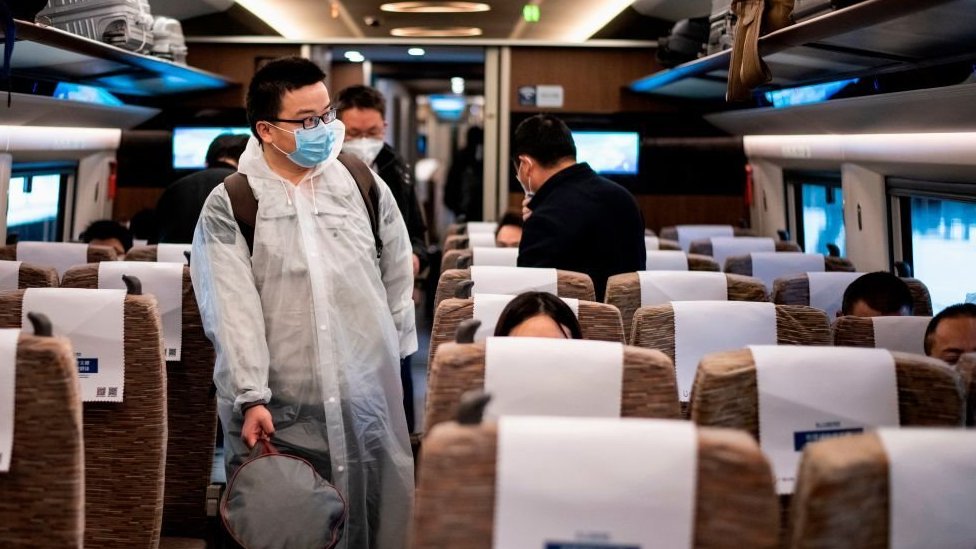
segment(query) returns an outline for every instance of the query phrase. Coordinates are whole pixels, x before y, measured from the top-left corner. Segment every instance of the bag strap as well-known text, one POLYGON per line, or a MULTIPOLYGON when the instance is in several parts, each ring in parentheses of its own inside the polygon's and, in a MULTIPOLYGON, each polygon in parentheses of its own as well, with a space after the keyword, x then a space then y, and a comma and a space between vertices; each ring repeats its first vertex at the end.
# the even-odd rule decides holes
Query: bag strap
POLYGON ((365 204, 370 221, 377 253, 377 259, 382 258, 383 244, 379 230, 379 190, 376 185, 374 176, 368 166, 356 156, 348 153, 340 153, 337 158, 353 177, 365 204))
POLYGON ((249 253, 253 254, 254 234, 258 206, 258 202, 249 185, 247 177, 239 172, 235 172, 224 179, 224 185, 229 197, 232 210, 235 219, 248 247, 249 253))
MULTIPOLYGON (((235 220, 247 244, 249 252, 253 255, 254 233, 258 206, 258 202, 251 189, 246 176, 238 171, 224 179, 224 184, 228 194, 235 220)), ((368 166, 356 157, 345 153, 340 153, 337 158, 353 177, 367 210, 377 252, 377 259, 382 257, 383 245, 379 230, 379 191, 372 173, 368 166)))

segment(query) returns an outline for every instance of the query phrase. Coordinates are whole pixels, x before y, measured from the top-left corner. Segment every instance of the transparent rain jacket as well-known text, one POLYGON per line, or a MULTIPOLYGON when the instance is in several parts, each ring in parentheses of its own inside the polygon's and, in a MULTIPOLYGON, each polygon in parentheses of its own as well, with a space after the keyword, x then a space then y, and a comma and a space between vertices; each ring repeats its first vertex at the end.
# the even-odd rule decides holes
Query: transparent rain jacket
POLYGON ((239 438, 242 423, 241 404, 266 401, 276 428, 272 440, 283 451, 304 456, 341 491, 350 509, 342 548, 405 548, 413 498, 413 462, 402 402, 398 360, 417 351, 412 294, 413 283, 411 242, 391 192, 380 179, 380 234, 384 245, 382 259, 378 259, 366 206, 351 174, 333 157, 314 168, 297 187, 271 172, 253 136, 240 162, 239 170, 247 176, 258 203, 252 256, 233 216, 227 192, 221 183, 208 197, 195 231, 191 259, 192 278, 207 335, 215 345, 217 357, 214 379, 217 389, 219 414, 226 430, 225 445, 229 473, 249 452, 239 438))

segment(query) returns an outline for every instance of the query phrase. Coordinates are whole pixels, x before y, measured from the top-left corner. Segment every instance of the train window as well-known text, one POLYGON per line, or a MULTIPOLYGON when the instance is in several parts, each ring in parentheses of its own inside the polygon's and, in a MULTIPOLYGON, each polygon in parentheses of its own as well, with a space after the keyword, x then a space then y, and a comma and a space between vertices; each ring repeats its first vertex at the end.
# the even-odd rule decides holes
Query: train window
POLYGON ((976 301, 976 284, 973 277, 976 272, 976 203, 953 200, 914 196, 910 198, 910 218, 911 262, 914 268, 914 275, 928 285, 933 301, 933 310, 937 312, 953 304, 966 301, 968 297, 976 301))
POLYGON ((796 240, 807 253, 815 253, 828 254, 828 244, 835 244, 839 249, 842 257, 846 255, 846 238, 843 211, 843 195, 839 173, 819 173, 789 172, 785 176, 788 189, 792 188, 794 208, 796 240))
POLYGON ((33 172, 19 172, 15 171, 11 178, 8 193, 7 232, 9 238, 15 237, 19 241, 61 241, 64 224, 64 210, 62 206, 65 199, 68 175, 63 171, 33 172))

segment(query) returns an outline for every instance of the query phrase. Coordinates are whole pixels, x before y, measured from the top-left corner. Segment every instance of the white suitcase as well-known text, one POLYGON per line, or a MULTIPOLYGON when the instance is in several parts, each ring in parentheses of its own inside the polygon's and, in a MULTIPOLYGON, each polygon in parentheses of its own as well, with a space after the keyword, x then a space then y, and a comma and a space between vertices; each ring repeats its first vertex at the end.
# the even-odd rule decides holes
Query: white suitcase
POLYGON ((794 0, 794 6, 793 15, 794 21, 798 22, 810 19, 831 11, 847 7, 864 0, 794 0))
POLYGON ((709 39, 707 44, 706 51, 709 55, 731 48, 733 41, 733 32, 735 24, 734 17, 731 11, 731 6, 732 0, 712 0, 712 10, 709 18, 710 28, 709 39))
POLYGON ((37 14, 37 21, 71 33, 108 43, 134 52, 147 53, 151 51, 153 44, 153 21, 148 0, 49 0, 47 6, 37 14))

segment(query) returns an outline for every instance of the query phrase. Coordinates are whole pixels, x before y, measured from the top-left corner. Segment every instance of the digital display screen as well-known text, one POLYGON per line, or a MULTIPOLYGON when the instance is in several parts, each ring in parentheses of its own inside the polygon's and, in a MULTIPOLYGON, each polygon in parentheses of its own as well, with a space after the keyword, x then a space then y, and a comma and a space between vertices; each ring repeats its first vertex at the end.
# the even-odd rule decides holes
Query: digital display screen
POLYGON ((466 105, 465 97, 460 95, 430 95, 429 100, 430 108, 438 118, 444 121, 455 121, 460 120, 465 111, 466 105))
POLYGON ((206 169, 206 153, 212 141, 218 136, 225 133, 245 135, 250 135, 251 131, 249 127, 176 127, 173 133, 173 168, 178 169, 206 169))
POLYGON ((577 149, 577 162, 587 162, 593 170, 600 174, 613 175, 637 175, 639 168, 638 164, 640 143, 639 132, 587 131, 573 131, 572 135, 577 149))

